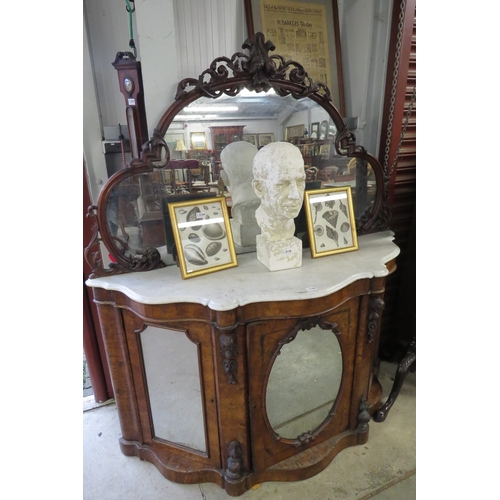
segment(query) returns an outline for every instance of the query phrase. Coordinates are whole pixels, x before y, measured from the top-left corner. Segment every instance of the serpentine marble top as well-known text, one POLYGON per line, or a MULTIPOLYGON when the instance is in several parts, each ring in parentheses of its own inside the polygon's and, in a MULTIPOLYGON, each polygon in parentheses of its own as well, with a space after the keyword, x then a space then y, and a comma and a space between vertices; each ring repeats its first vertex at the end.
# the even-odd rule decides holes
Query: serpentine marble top
POLYGON ((386 276, 389 272, 384 264, 398 256, 400 250, 393 242, 394 234, 391 230, 357 237, 359 250, 312 259, 309 248, 303 250, 302 267, 271 272, 257 260, 256 252, 237 255, 238 266, 185 280, 181 278, 180 269, 175 265, 153 271, 139 272, 90 279, 85 283, 91 287, 95 287, 122 292, 131 299, 144 304, 162 304, 186 302, 207 305, 213 310, 225 311, 251 303, 273 301, 297 300, 322 297, 331 294, 360 279, 386 276))

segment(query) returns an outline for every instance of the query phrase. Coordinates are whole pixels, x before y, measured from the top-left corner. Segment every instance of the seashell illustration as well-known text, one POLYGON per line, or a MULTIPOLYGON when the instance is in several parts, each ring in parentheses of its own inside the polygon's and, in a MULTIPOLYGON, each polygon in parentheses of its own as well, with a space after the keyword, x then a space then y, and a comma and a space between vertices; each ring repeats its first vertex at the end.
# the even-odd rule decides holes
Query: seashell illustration
POLYGON ((322 210, 322 206, 321 203, 313 203, 312 205, 315 210, 314 214, 314 218, 313 225, 316 221, 318 212, 322 210))
POLYGON ((228 250, 229 249, 225 248, 224 247, 223 252, 227 252, 228 250))
POLYGON ((214 260, 219 261, 220 259, 221 258, 215 257, 214 260))
POLYGON ((325 244, 323 243, 319 246, 322 248, 326 247, 325 246, 325 244))
POLYGON ((203 206, 204 211, 205 210, 208 210, 210 208, 207 206, 203 206))
POLYGON ((188 212, 187 211, 183 209, 181 209, 177 212, 180 214, 184 214, 188 212))
POLYGON ((200 248, 196 245, 192 244, 189 244, 184 247, 184 254, 187 261, 194 265, 204 265, 208 263, 203 253, 200 248))
POLYGON ((347 240, 344 236, 343 241, 344 239, 344 244, 346 244, 347 246, 348 242, 347 240))
POLYGON ((323 227, 321 226, 316 226, 314 229, 314 231, 317 236, 321 236, 324 232, 323 227))
POLYGON ((337 221, 338 219, 339 213, 336 209, 332 211, 328 211, 323 214, 323 218, 328 222, 335 228, 336 228, 337 221))
POLYGON ((201 241, 201 238, 195 233, 190 233, 188 236, 189 240, 194 242, 197 243, 201 241))
POLYGON ((340 208, 340 209, 344 214, 347 218, 348 216, 347 211, 347 207, 343 204, 341 200, 339 200, 340 208))
POLYGON ((190 222, 198 220, 197 218, 197 214, 200 213, 200 209, 197 207, 193 207, 188 213, 186 217, 186 221, 190 222))
MULTIPOLYGON (((200 209, 197 207, 193 207, 188 213, 186 217, 186 221, 191 222, 198 220, 197 215, 199 212, 200 214, 200 209)), ((191 228, 195 231, 199 230, 202 226, 194 226, 191 228)))
POLYGON ((335 204, 335 200, 329 200, 325 202, 325 204, 329 209, 333 208, 335 204))
POLYGON ((338 235, 337 231, 333 230, 328 226, 326 226, 326 233, 328 237, 329 238, 333 240, 334 240, 338 247, 338 235))
POLYGON ((207 245, 205 251, 207 255, 208 256, 212 256, 216 255, 219 251, 221 249, 222 245, 219 241, 214 241, 207 245))
POLYGON ((209 239, 213 240, 217 240, 221 239, 225 236, 225 232, 221 225, 217 223, 213 223, 215 224, 210 224, 203 227, 203 232, 205 236, 209 239))
POLYGON ((350 224, 346 222, 345 222, 341 224, 340 230, 343 232, 347 232, 350 228, 350 224))

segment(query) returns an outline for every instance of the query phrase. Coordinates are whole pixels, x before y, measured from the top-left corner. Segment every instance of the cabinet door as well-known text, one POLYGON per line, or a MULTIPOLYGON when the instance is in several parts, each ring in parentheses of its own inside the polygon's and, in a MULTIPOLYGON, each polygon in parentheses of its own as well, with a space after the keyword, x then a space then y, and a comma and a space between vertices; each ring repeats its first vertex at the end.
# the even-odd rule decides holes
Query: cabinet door
POLYGON ((300 452, 352 429, 351 404, 356 346, 359 299, 355 297, 332 312, 312 318, 268 320, 251 323, 247 327, 250 392, 250 407, 252 434, 252 456, 255 470, 263 470, 300 452))
POLYGON ((211 347, 211 335, 209 325, 201 322, 183 322, 147 323, 126 310, 124 316, 136 396, 145 444, 154 448, 158 456, 164 454, 166 458, 173 454, 179 457, 194 459, 220 467, 214 381, 212 376, 213 370, 213 355, 211 347))

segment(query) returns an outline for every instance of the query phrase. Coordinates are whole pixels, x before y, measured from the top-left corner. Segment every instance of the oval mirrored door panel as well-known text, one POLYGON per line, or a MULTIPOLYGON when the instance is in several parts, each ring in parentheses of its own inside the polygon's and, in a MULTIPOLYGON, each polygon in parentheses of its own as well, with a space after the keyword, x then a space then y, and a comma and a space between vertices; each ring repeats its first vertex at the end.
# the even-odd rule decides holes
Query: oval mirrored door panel
POLYGON ((342 374, 342 362, 341 347, 333 330, 325 330, 317 326, 309 330, 300 330, 292 341, 282 346, 280 352, 276 357, 270 373, 266 393, 266 401, 267 415, 272 428, 281 438, 294 439, 306 432, 313 432, 325 421, 334 405, 340 385, 342 374))

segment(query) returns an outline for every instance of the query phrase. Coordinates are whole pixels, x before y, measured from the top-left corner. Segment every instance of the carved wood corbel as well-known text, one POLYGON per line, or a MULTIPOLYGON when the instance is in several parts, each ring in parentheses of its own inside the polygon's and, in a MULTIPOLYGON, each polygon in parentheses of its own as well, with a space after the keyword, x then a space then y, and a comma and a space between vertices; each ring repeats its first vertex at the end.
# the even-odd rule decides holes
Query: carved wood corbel
POLYGON ((375 298, 371 298, 369 303, 368 312, 367 337, 367 342, 372 344, 374 337, 375 333, 378 327, 380 318, 383 310, 385 306, 385 303, 383 299, 379 297, 375 298))
POLYGON ((242 476, 243 470, 243 461, 242 456, 243 454, 241 445, 238 440, 233 440, 229 445, 228 450, 227 467, 225 473, 226 479, 233 480, 237 480, 242 476))
POLYGON ((222 364, 225 372, 228 376, 228 384, 237 384, 236 376, 238 365, 236 358, 238 354, 236 343, 236 339, 233 333, 228 333, 222 332, 219 337, 220 351, 222 358, 222 364))
POLYGON ((360 400, 359 408, 358 421, 358 425, 356 430, 359 432, 365 432, 369 429, 370 416, 369 409, 366 396, 362 396, 360 400))

